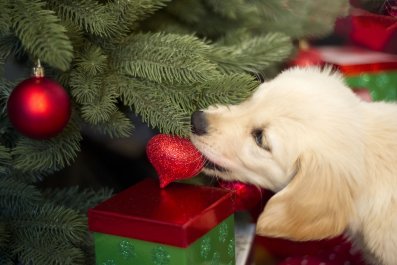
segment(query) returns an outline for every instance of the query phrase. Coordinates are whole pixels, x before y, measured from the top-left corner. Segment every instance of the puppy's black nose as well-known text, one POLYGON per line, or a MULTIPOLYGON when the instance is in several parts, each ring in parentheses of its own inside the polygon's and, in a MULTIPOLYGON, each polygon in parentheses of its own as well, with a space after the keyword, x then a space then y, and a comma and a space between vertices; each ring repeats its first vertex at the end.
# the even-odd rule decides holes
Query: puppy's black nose
POLYGON ((198 135, 202 135, 207 133, 207 123, 205 115, 206 114, 202 111, 196 111, 192 113, 191 120, 191 129, 192 133, 198 135))

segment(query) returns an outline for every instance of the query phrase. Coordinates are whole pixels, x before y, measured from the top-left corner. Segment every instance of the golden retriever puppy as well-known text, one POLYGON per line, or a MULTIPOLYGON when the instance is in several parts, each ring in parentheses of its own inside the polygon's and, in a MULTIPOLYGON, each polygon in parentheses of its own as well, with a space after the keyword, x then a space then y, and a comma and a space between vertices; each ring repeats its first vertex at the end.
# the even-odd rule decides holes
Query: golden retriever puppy
POLYGON ((269 200, 257 222, 257 234, 262 235, 287 238, 294 240, 314 240, 332 237, 345 233, 368 254, 367 260, 372 264, 397 265, 397 104, 378 102, 369 103, 361 100, 345 85, 341 76, 327 68, 322 70, 317 68, 294 68, 285 71, 272 80, 261 84, 251 98, 238 105, 226 106, 212 106, 205 110, 193 113, 191 141, 209 161, 203 172, 228 180, 236 180, 253 184, 274 191, 275 195, 269 200))

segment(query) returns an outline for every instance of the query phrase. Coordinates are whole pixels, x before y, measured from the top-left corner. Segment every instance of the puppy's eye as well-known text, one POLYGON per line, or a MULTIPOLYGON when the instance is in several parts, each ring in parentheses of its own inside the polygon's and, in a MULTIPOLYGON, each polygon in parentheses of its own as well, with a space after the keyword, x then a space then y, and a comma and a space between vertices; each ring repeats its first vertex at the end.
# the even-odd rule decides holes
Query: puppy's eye
POLYGON ((264 134, 263 130, 261 129, 256 129, 252 131, 252 136, 256 144, 260 147, 268 151, 270 151, 270 148, 263 134, 264 134))
POLYGON ((257 129, 253 131, 252 134, 253 137, 257 145, 260 146, 262 145, 263 133, 263 131, 259 129, 257 129))

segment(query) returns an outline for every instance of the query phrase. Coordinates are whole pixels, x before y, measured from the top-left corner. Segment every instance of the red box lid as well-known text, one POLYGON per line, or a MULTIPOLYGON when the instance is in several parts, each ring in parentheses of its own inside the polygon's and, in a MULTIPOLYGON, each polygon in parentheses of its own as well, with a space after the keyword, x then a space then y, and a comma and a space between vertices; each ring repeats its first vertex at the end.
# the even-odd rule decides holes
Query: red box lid
POLYGON ((384 53, 351 46, 323 46, 323 47, 314 48, 320 55, 324 63, 328 64, 332 64, 338 67, 341 72, 347 75, 351 75, 358 74, 365 72, 375 72, 393 70, 397 70, 397 56, 392 54, 384 53))
POLYGON ((172 183, 164 189, 160 189, 158 181, 151 179, 146 179, 141 182, 119 193, 88 211, 88 225, 90 231, 127 237, 181 247, 186 247, 213 228, 233 213, 233 192, 218 188, 177 183, 172 183))

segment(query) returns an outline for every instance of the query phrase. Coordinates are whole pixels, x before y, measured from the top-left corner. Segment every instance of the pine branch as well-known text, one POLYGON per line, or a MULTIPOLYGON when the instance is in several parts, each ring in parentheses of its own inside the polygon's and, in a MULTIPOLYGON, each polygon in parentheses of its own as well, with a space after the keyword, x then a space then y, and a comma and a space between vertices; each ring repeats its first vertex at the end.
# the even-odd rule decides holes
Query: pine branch
POLYGON ((285 14, 283 16, 279 16, 274 20, 270 20, 260 27, 264 30, 275 32, 283 32, 293 38, 316 38, 323 37, 332 32, 336 18, 347 15, 350 2, 341 0, 333 1, 324 1, 287 0, 283 3, 286 5, 279 9, 285 14))
POLYGON ((145 20, 141 23, 140 28, 143 32, 164 32, 176 34, 181 35, 191 35, 193 30, 187 23, 184 23, 174 16, 164 11, 162 11, 154 14, 145 20))
POLYGON ((0 11, 1 9, 0 16, 0 32, 4 32, 8 31, 11 26, 11 9, 10 2, 5 0, 0 0, 0 11))
POLYGON ((86 32, 77 25, 68 20, 61 20, 61 25, 65 27, 67 36, 71 42, 73 47, 74 53, 83 49, 87 43, 86 36, 84 35, 85 33, 86 32))
POLYGON ((82 50, 81 55, 76 58, 76 65, 79 69, 79 71, 84 73, 90 76, 95 76, 102 73, 106 69, 107 65, 107 57, 101 49, 100 47, 93 45, 88 45, 82 50))
POLYGON ((165 10, 166 12, 171 14, 179 19, 185 23, 193 24, 195 23, 199 23, 206 14, 208 11, 201 1, 191 0, 174 0, 169 4, 165 10), (189 12, 186 12, 186 7, 189 6, 189 12))
POLYGON ((12 259, 10 246, 6 247, 0 247, 0 265, 15 265, 15 264, 12 259))
POLYGON ((207 40, 217 41, 221 37, 227 32, 231 30, 235 30, 237 28, 241 27, 242 21, 234 20, 217 15, 210 11, 209 11, 200 19, 201 20, 197 23, 188 24, 190 30, 190 34, 194 34, 198 36, 201 36, 207 40))
MULTIPOLYGON (((126 5, 128 5, 128 11, 132 13, 133 14, 128 14, 134 16, 134 22, 137 21, 142 20, 148 16, 152 14, 158 10, 163 8, 172 0, 134 0, 132 1, 126 0, 121 1, 126 5)), ((132 22, 131 19, 128 21, 132 22)))
POLYGON ((45 242, 38 240, 37 242, 37 238, 31 238, 27 234, 26 237, 21 237, 15 245, 13 252, 23 264, 48 265, 48 264, 59 265, 70 265, 85 264, 85 256, 82 250, 67 243, 58 241, 54 238, 46 238, 45 242))
POLYGON ((50 8, 54 10, 63 20, 68 21, 78 26, 85 31, 92 34, 97 35, 101 37, 106 37, 110 36, 116 32, 118 26, 117 21, 112 12, 108 11, 109 7, 105 4, 101 4, 96 1, 92 0, 77 1, 75 0, 65 0, 61 1, 53 0, 48 0, 48 4, 50 8))
POLYGON ((23 46, 21 42, 13 32, 7 31, 5 32, 0 32, 0 55, 3 59, 7 58, 10 54, 14 55, 17 58, 21 58, 25 53, 23 46))
POLYGON ((82 139, 78 127, 71 120, 68 125, 61 134, 48 140, 38 141, 22 137, 15 147, 12 151, 12 154, 14 158, 14 167, 23 172, 29 172, 29 171, 46 173, 63 168, 71 163, 76 156, 78 151, 80 151, 80 147, 79 143, 82 139))
POLYGON ((285 15, 285 11, 287 4, 278 0, 255 0, 257 1, 237 0, 224 1, 220 0, 204 0, 205 3, 217 14, 230 19, 239 21, 239 27, 244 28, 250 28, 254 26, 258 26, 261 24, 265 24, 267 20, 273 20, 280 16, 285 15))
POLYGON ((130 135, 133 129, 133 126, 130 120, 117 110, 117 99, 119 95, 119 87, 125 84, 119 76, 115 74, 111 74, 100 76, 94 76, 87 82, 87 76, 81 66, 73 72, 71 80, 72 94, 76 101, 82 104, 81 109, 82 118, 95 128, 111 137, 126 137, 130 135))
POLYGON ((245 99, 249 97, 252 93, 259 85, 259 81, 254 79, 252 76, 245 74, 232 74, 234 75, 225 76, 220 79, 214 79, 200 85, 199 90, 200 88, 201 93, 196 99, 198 109, 206 108, 211 105, 218 104, 237 104, 241 102, 245 99))
MULTIPOLYGON (((10 236, 9 231, 5 222, 0 222, 0 250, 8 245, 9 243, 10 236)), ((1 265, 1 261, 0 263, 1 265)))
MULTIPOLYGON (((0 175, 5 174, 7 173, 12 161, 11 158, 10 149, 2 145, 0 145, 0 175)), ((1 183, 1 179, 0 181, 1 183)))
POLYGON ((219 65, 222 70, 227 73, 237 73, 244 71, 256 74, 260 74, 266 68, 280 62, 284 61, 291 54, 293 47, 289 37, 281 33, 270 33, 265 36, 246 39, 234 45, 228 46, 216 46, 208 56, 219 65))
POLYGON ((8 99, 11 92, 15 87, 17 84, 16 82, 12 82, 7 80, 3 78, 0 78, 0 112, 2 113, 6 113, 6 108, 8 99))
POLYGON ((114 17, 117 18, 117 22, 116 22, 118 26, 117 33, 112 36, 112 38, 119 38, 125 36, 138 26, 138 22, 153 14, 156 11, 166 6, 166 3, 172 0, 122 0, 120 1, 116 1, 112 3, 108 3, 109 9, 113 14, 114 17))
POLYGON ((59 19, 55 16, 53 11, 44 9, 45 3, 38 0, 14 0, 12 16, 13 16, 13 28, 17 36, 21 41, 25 49, 31 53, 34 57, 39 58, 43 61, 56 68, 63 70, 68 69, 73 56, 73 48, 69 39, 65 34, 66 30, 60 23, 59 19))
POLYGON ((5 216, 14 215, 35 206, 42 201, 40 192, 33 186, 19 181, 12 176, 8 177, 0 177, 0 209, 4 209, 2 211, 3 218, 5 216), (10 212, 5 212, 7 208, 10 212))
POLYGON ((94 128, 95 129, 111 138, 119 138, 130 137, 134 129, 134 126, 129 118, 125 116, 125 114, 119 111, 114 111, 116 112, 111 113, 108 121, 102 123, 98 123, 94 128))
POLYGON ((116 102, 117 104, 117 95, 114 89, 110 86, 106 86, 105 80, 101 80, 105 83, 101 83, 102 87, 99 91, 101 93, 98 99, 91 103, 87 103, 81 107, 81 115, 84 120, 91 124, 96 125, 100 123, 104 123, 110 120, 111 116, 117 109, 116 102))
POLYGON ((130 78, 130 87, 124 88, 121 92, 121 99, 124 104, 133 108, 135 112, 141 116, 144 122, 155 128, 157 128, 164 133, 176 134, 185 136, 189 134, 190 128, 189 121, 191 112, 180 106, 180 102, 175 102, 173 98, 170 94, 171 90, 163 85, 153 82, 130 78))
POLYGON ((9 174, 8 172, 8 176, 11 178, 14 178, 21 182, 26 183, 36 183, 42 181, 43 181, 44 176, 43 175, 49 173, 47 174, 51 173, 50 169, 48 169, 48 171, 44 173, 40 172, 28 171, 30 172, 21 172, 21 171, 14 168, 11 168, 9 174))
POLYGON ((83 104, 94 103, 98 97, 102 81, 102 76, 94 76, 87 78, 86 74, 78 69, 76 69, 70 74, 69 83, 71 89, 71 93, 73 97, 78 103, 83 104))
POLYGON ((161 83, 166 82, 171 84, 180 83, 190 83, 200 82, 220 75, 216 69, 216 65, 212 63, 202 55, 210 51, 210 47, 198 39, 192 36, 182 36, 174 34, 152 33, 146 34, 138 34, 130 36, 127 43, 114 51, 114 59, 115 67, 127 74, 131 75, 135 77, 144 78, 161 83))
MULTIPOLYGON (((6 56, 2 56, 2 54, 0 54, 0 76, 4 76, 4 68, 5 64, 6 56)), ((0 86, 1 84, 1 79, 0 81, 0 86)), ((1 46, 0 48, 1 50, 1 46)))
POLYGON ((45 243, 45 241, 53 238, 60 242, 69 242, 69 244, 79 244, 85 237, 87 229, 86 223, 87 221, 85 216, 81 215, 76 211, 49 203, 44 203, 28 209, 22 214, 8 217, 14 235, 16 232, 21 242, 22 241, 31 240, 38 243, 41 242, 45 243))
POLYGON ((89 208, 93 207, 97 204, 110 197, 113 193, 112 189, 107 188, 103 188, 99 190, 88 189, 82 190, 79 187, 75 186, 71 187, 59 189, 60 188, 52 189, 47 189, 43 191, 43 194, 46 199, 50 199, 54 204, 73 209, 82 213, 86 213, 89 208))

